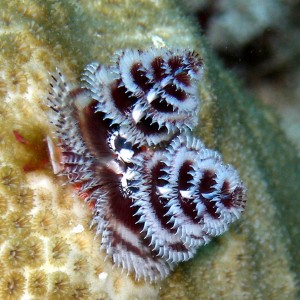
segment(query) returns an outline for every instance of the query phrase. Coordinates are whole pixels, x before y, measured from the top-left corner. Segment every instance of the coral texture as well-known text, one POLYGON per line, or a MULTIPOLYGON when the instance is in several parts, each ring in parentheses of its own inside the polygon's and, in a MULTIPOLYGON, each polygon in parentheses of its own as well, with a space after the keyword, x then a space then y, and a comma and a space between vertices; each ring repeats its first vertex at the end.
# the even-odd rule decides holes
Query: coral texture
POLYGON ((295 150, 278 128, 278 120, 261 105, 243 92, 231 75, 223 70, 212 56, 204 41, 177 4, 172 1, 52 1, 27 0, 23 2, 13 0, 0 2, 0 66, 0 128, 0 252, 1 260, 0 299, 221 299, 297 299, 300 265, 298 253, 299 245, 299 198, 300 162, 295 150), (104 259, 104 255, 99 248, 100 239, 94 240, 94 231, 89 229, 91 210, 59 179, 52 174, 46 146, 46 138, 50 133, 44 100, 48 94, 49 75, 58 67, 73 83, 77 83, 84 66, 91 61, 107 62, 112 53, 118 49, 131 48, 139 49, 150 48, 152 45, 195 49, 205 61, 205 75, 200 86, 202 107, 198 132, 206 145, 221 152, 226 163, 231 163, 239 172, 248 188, 248 205, 244 218, 225 235, 200 250, 194 259, 177 267, 165 281, 157 285, 136 282, 104 259))

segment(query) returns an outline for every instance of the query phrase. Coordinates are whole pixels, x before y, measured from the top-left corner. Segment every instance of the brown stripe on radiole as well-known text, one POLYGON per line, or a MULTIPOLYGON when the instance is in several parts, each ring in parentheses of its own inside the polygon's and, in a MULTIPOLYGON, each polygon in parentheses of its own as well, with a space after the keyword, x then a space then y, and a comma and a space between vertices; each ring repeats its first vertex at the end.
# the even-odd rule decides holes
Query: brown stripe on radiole
POLYGON ((183 57, 181 56, 179 56, 175 55, 177 56, 172 56, 170 59, 169 57, 168 64, 171 69, 172 73, 175 73, 176 71, 184 66, 183 63, 183 57))
POLYGON ((141 90, 141 94, 145 94, 152 88, 153 84, 150 83, 149 80, 146 75, 147 74, 146 71, 145 71, 141 69, 142 67, 141 63, 135 63, 131 68, 130 72, 133 78, 134 83, 138 85, 141 90))
POLYGON ((142 278, 151 282, 163 279, 168 275, 172 267, 168 262, 152 253, 150 249, 147 245, 140 245, 137 247, 133 245, 116 232, 114 229, 110 229, 111 233, 110 238, 111 242, 107 249, 108 253, 111 253, 112 259, 118 266, 122 266, 124 268, 128 271, 135 271, 135 276, 138 281, 142 278))
POLYGON ((137 224, 138 219, 135 215, 137 210, 136 208, 132 206, 133 200, 124 194, 121 187, 121 175, 116 173, 116 171, 108 167, 105 166, 100 168, 96 171, 96 175, 101 179, 101 187, 106 196, 108 208, 108 219, 112 218, 117 220, 121 224, 132 231, 138 236, 142 228, 139 224, 137 224))
MULTIPOLYGON (((138 223, 138 218, 136 215, 137 207, 132 206, 133 202, 130 198, 122 193, 120 185, 120 177, 115 172, 115 171, 105 167, 96 175, 101 176, 101 188, 105 194, 105 198, 106 200, 102 207, 105 211, 105 219, 107 223, 107 226, 109 242, 104 242, 104 246, 107 250, 109 254, 112 252, 112 257, 116 256, 120 254, 123 256, 128 255, 129 262, 133 268, 144 268, 136 261, 132 261, 132 256, 129 256, 130 252, 144 260, 147 265, 153 264, 153 270, 145 270, 148 277, 154 276, 153 274, 160 276, 160 271, 155 269, 155 263, 160 264, 165 271, 168 268, 163 261, 152 252, 148 246, 148 242, 146 241, 141 233, 142 229, 142 224, 138 223)), ((139 276, 143 277, 144 275, 142 271, 139 276)))
POLYGON ((206 209, 206 211, 212 218, 217 219, 219 218, 220 214, 216 212, 217 208, 215 202, 205 196, 205 194, 211 193, 215 191, 214 185, 216 184, 216 173, 211 170, 204 170, 203 175, 200 182, 198 187, 199 191, 200 201, 205 205, 206 209))
POLYGON ((233 197, 232 197, 233 192, 230 191, 230 182, 226 180, 225 180, 222 185, 220 193, 220 200, 225 207, 228 208, 232 207, 234 205, 233 201, 233 197))
POLYGON ((191 79, 189 75, 184 72, 180 72, 178 73, 174 76, 177 81, 185 86, 187 86, 187 87, 191 85, 191 79))
POLYGON ((170 96, 174 97, 175 98, 180 102, 182 102, 188 98, 188 97, 187 93, 183 90, 175 86, 177 85, 173 84, 169 83, 171 84, 168 84, 163 88, 166 93, 170 96))
POLYGON ((158 56, 160 57, 153 58, 155 59, 151 62, 152 71, 153 69, 153 74, 152 74, 155 81, 158 82, 160 81, 167 76, 167 75, 164 68, 163 67, 163 61, 162 57, 158 56))
POLYGON ((95 157, 99 161, 105 161, 114 157, 113 153, 109 147, 107 142, 110 132, 113 128, 111 125, 111 120, 105 118, 105 114, 97 111, 97 101, 90 99, 88 95, 84 95, 88 99, 84 99, 85 103, 82 105, 77 104, 77 109, 79 126, 81 133, 83 139, 87 148, 95 157))
POLYGON ((203 67, 203 62, 201 58, 200 58, 198 54, 193 51, 189 51, 186 56, 187 63, 187 67, 196 75, 200 75, 199 74, 201 71, 202 65, 203 67))
POLYGON ((167 134, 168 132, 167 128, 165 126, 161 126, 161 128, 158 123, 154 121, 153 121, 152 117, 148 116, 148 117, 145 116, 141 118, 141 119, 136 125, 137 128, 146 136, 163 134, 167 134))
POLYGON ((236 187, 234 191, 232 193, 232 202, 233 206, 236 206, 242 208, 240 209, 244 209, 246 205, 245 192, 245 187, 243 185, 239 185, 241 186, 236 187))
POLYGON ((149 195, 149 199, 151 206, 152 210, 156 217, 160 221, 160 225, 171 233, 175 234, 177 230, 171 228, 174 226, 169 222, 170 218, 171 217, 167 216, 168 209, 166 206, 168 200, 164 197, 158 193, 157 187, 161 187, 168 183, 165 180, 161 179, 165 174, 164 169, 167 166, 161 161, 159 161, 149 170, 150 174, 149 173, 148 185, 150 188, 148 189, 149 195))
MULTIPOLYGON (((153 257, 148 246, 147 245, 143 245, 143 240, 140 240, 139 246, 134 245, 125 237, 118 233, 118 231, 115 227, 110 224, 111 234, 112 241, 111 242, 112 247, 117 247, 119 244, 123 246, 126 250, 126 251, 131 252, 140 257, 144 259, 151 257, 151 259, 155 260, 155 255, 153 257)), ((135 235, 138 240, 139 235, 135 235)), ((123 224, 119 224, 120 227, 123 224)), ((157 258, 156 258, 157 261, 159 259, 157 258)))
POLYGON ((111 85, 110 87, 111 91, 111 96, 115 106, 124 116, 126 112, 130 111, 138 99, 124 86, 122 85, 122 81, 120 80, 115 80, 111 85))
POLYGON ((157 98, 151 102, 151 107, 152 107, 159 112, 166 113, 172 113, 176 110, 174 106, 173 106, 164 99, 165 98, 159 97, 157 98))
POLYGON ((178 177, 178 191, 177 191, 179 203, 181 208, 185 215, 189 217, 191 221, 192 222, 196 224, 200 221, 197 215, 196 204, 194 201, 188 199, 183 197, 180 192, 181 191, 185 191, 191 188, 192 184, 190 183, 193 179, 191 174, 190 174, 193 169, 192 167, 193 163, 192 161, 186 160, 182 165, 179 170, 178 177))

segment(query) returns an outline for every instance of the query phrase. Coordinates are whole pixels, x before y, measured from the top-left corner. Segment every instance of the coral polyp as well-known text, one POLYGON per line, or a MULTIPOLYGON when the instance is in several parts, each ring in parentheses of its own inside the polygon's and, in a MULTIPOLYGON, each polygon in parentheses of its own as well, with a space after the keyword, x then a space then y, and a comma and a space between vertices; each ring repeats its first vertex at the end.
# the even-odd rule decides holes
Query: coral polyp
POLYGON ((25 285, 25 279, 21 272, 13 271, 3 278, 2 279, 0 283, 0 293, 1 299, 20 299, 23 293, 24 293, 25 285))
POLYGON ((36 297, 44 297, 47 291, 47 280, 45 272, 39 270, 31 273, 28 282, 28 291, 36 297))
POLYGON ((69 183, 75 187, 79 195, 92 207, 94 214, 91 224, 95 226, 97 235, 101 235, 101 246, 116 265, 130 273, 134 273, 136 278, 155 281, 165 278, 177 263, 188 260, 194 256, 198 248, 208 243, 212 237, 220 235, 228 229, 228 225, 239 218, 245 206, 245 188, 234 167, 225 164, 217 152, 206 148, 200 140, 190 136, 192 129, 197 125, 200 106, 197 86, 202 74, 202 61, 194 52, 186 50, 151 49, 147 51, 131 50, 119 51, 114 57, 112 66, 106 67, 94 61, 83 70, 81 87, 71 88, 60 71, 52 75, 48 103, 50 107, 49 118, 55 127, 56 145, 51 138, 47 139, 54 172, 67 178, 69 183))

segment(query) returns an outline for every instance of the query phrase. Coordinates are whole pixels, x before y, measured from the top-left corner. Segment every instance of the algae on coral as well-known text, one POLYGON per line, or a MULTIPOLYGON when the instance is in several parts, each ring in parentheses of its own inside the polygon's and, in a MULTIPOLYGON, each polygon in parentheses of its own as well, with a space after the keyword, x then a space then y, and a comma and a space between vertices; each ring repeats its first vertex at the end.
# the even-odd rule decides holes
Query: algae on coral
POLYGON ((75 299, 198 299, 296 299, 299 292, 298 279, 300 264, 298 255, 300 219, 296 217, 299 207, 300 160, 295 150, 278 128, 278 120, 264 107, 245 93, 233 77, 221 68, 196 28, 175 2, 167 0, 147 1, 83 1, 27 0, 23 1, 1 1, 0 64, 0 154, 0 230, 1 234, 0 243, 1 268, 0 293, 2 299, 45 297, 52 298, 60 288, 56 298, 75 299), (73 196, 72 190, 61 186, 64 180, 53 175, 49 164, 45 138, 52 133, 46 117, 47 108, 43 102, 47 95, 49 73, 59 67, 75 84, 84 66, 95 59, 106 64, 114 51, 123 48, 148 48, 158 41, 168 47, 190 48, 198 51, 205 61, 205 75, 200 87, 202 102, 198 132, 208 146, 221 152, 228 163, 232 163, 239 171, 248 188, 248 206, 242 219, 230 231, 207 246, 200 249, 196 258, 179 266, 170 277, 160 284, 137 283, 117 268, 112 270, 110 261, 103 262, 104 256, 99 248, 99 239, 94 239, 94 232, 89 229, 90 211, 82 201, 73 196), (10 257, 8 249, 19 248, 19 257, 10 257), (84 232, 74 233, 73 228, 82 223, 84 232), (22 264, 24 276, 14 268, 22 264), (19 245, 17 239, 27 241, 24 245, 19 245), (32 199, 32 204, 28 203, 28 196, 32 199), (38 258, 36 263, 32 262, 33 257, 38 258))

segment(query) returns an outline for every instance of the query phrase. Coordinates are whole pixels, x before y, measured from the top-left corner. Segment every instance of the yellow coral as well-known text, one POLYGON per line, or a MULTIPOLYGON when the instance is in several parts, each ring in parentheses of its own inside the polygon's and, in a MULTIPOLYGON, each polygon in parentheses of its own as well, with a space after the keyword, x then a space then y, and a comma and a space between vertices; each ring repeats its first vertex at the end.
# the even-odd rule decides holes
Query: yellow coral
POLYGON ((16 194, 12 197, 11 201, 14 206, 16 210, 24 210, 29 212, 33 207, 34 205, 33 195, 33 191, 31 189, 24 187, 22 187, 20 186, 16 194))
POLYGON ((22 239, 21 239, 17 237, 15 239, 11 240, 5 245, 1 256, 1 260, 5 263, 8 269, 18 268, 19 269, 23 266, 27 264, 28 254, 28 250, 27 252, 26 246, 24 246, 22 239))
POLYGON ((72 285, 71 288, 70 299, 75 300, 80 300, 89 299, 90 295, 90 286, 86 283, 80 283, 80 282, 72 285))
MULTIPOLYGON (((6 95, 6 91, 7 91, 5 83, 5 80, 4 79, 0 77, 0 99, 3 99, 6 95)), ((0 115, 3 115, 3 111, 1 114, 0 112, 0 115)))
POLYGON ((60 238, 51 238, 49 241, 48 251, 49 253, 49 260, 50 264, 51 264, 59 266, 60 265, 64 265, 67 261, 70 250, 68 245, 65 243, 64 239, 60 238))
POLYGON ((20 299, 23 293, 24 293, 25 283, 25 278, 21 273, 16 271, 13 271, 3 276, 2 277, 0 281, 0 293, 1 299, 6 300, 11 300, 20 299))
POLYGON ((4 215, 6 213, 7 209, 7 196, 3 195, 5 194, 0 193, 0 215, 4 215))
POLYGON ((38 298, 44 297, 47 292, 47 276, 45 272, 40 270, 35 270, 37 271, 34 271, 29 274, 28 283, 28 289, 29 293, 38 298))
POLYGON ((2 167, 0 163, 0 188, 4 194, 7 191, 17 191, 20 183, 18 177, 18 172, 15 171, 12 166, 4 166, 2 167))
POLYGON ((12 61, 12 65, 6 68, 6 74, 4 75, 6 79, 6 82, 10 82, 9 83, 8 89, 12 91, 14 93, 18 93, 23 94, 27 92, 28 86, 28 79, 26 73, 21 69, 19 69, 12 61))
POLYGON ((0 242, 1 244, 4 240, 5 241, 7 234, 7 227, 6 220, 2 217, 0 217, 0 242))
POLYGON ((69 277, 66 273, 58 271, 51 274, 50 273, 49 280, 49 299, 54 300, 70 299, 71 291, 70 281, 69 277))
POLYGON ((32 236, 31 237, 25 240, 24 243, 27 249, 27 266, 34 268, 42 266, 45 260, 45 248, 42 241, 38 237, 32 236))
POLYGON ((70 262, 70 267, 68 267, 74 271, 74 272, 80 276, 87 273, 88 269, 88 259, 82 255, 74 255, 76 256, 72 258, 70 262))
POLYGON ((22 238, 24 238, 30 234, 30 221, 31 217, 28 215, 24 214, 24 211, 20 210, 16 211, 13 211, 8 214, 6 219, 6 223, 8 230, 8 234, 11 236, 18 236, 22 238))
POLYGON ((50 236, 56 232, 57 228, 55 217, 52 212, 43 211, 39 211, 33 216, 32 221, 32 226, 34 231, 42 235, 43 236, 50 236))

